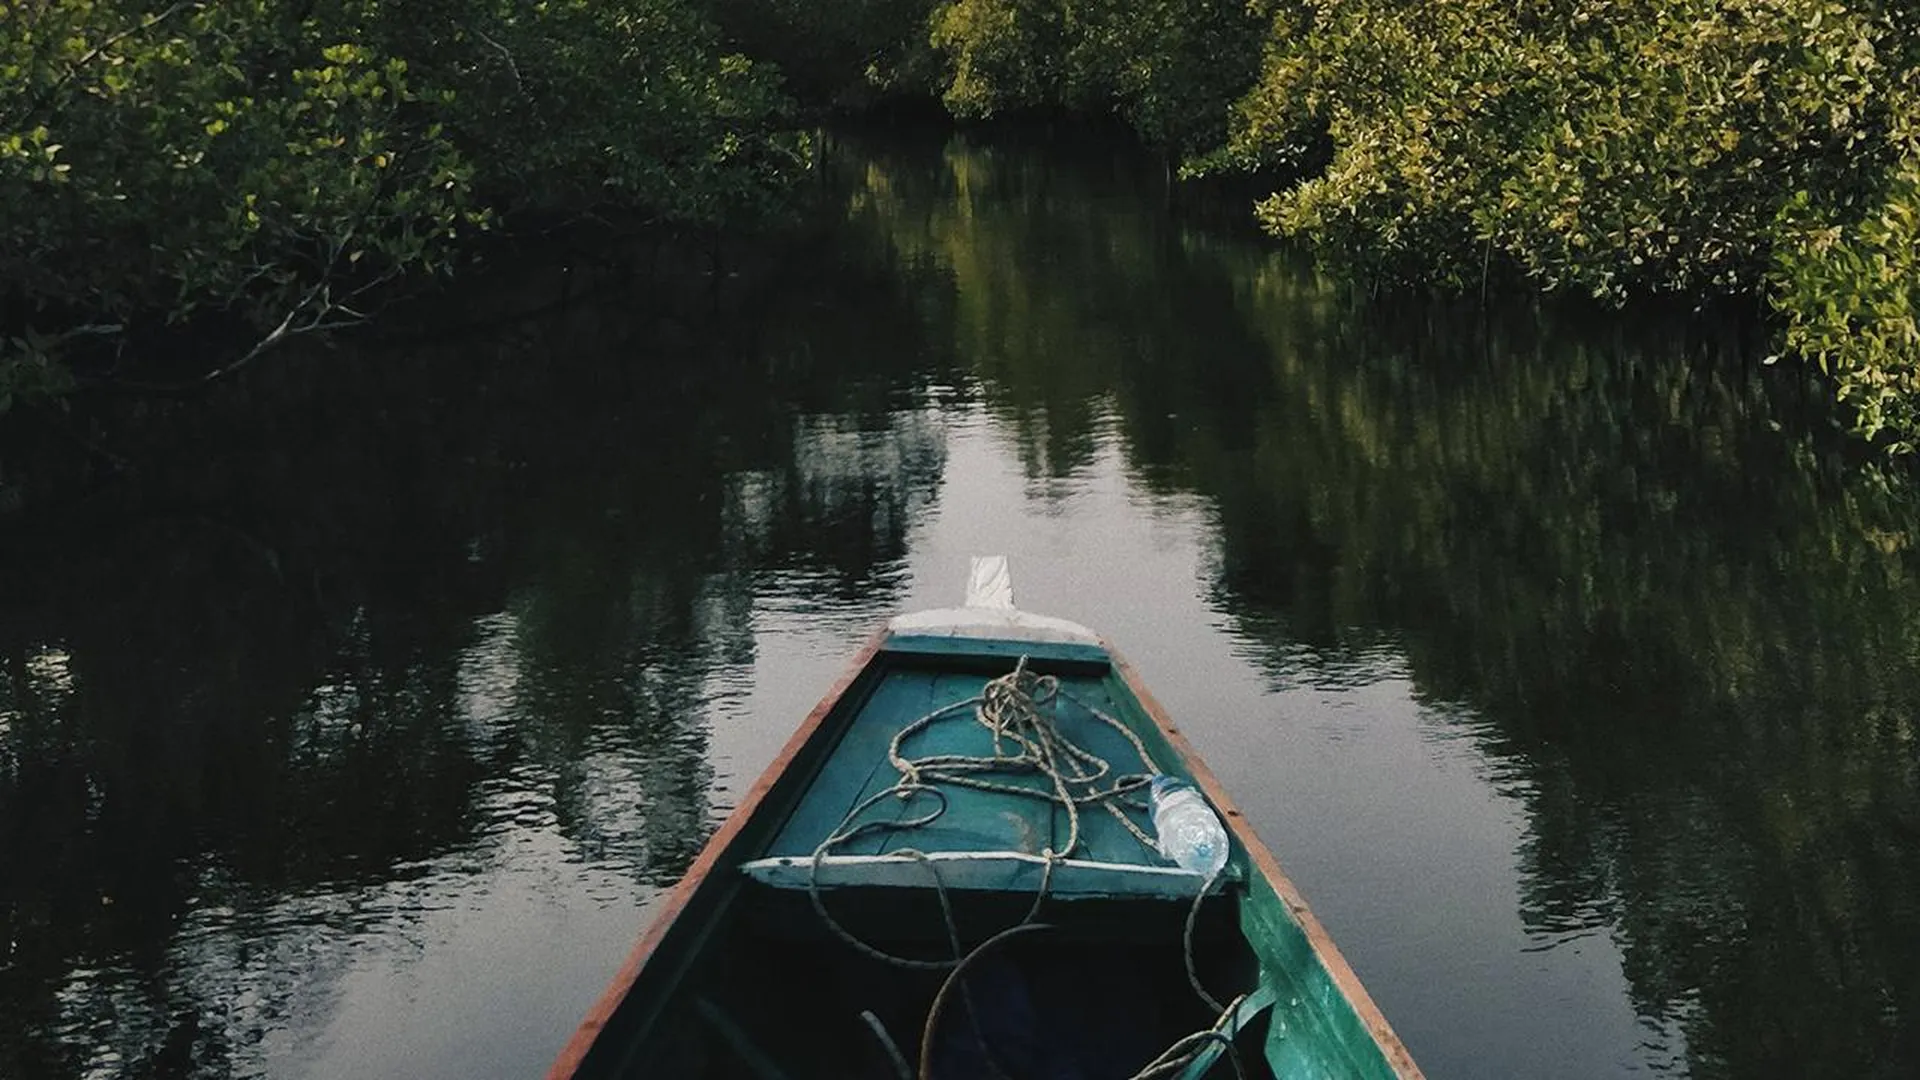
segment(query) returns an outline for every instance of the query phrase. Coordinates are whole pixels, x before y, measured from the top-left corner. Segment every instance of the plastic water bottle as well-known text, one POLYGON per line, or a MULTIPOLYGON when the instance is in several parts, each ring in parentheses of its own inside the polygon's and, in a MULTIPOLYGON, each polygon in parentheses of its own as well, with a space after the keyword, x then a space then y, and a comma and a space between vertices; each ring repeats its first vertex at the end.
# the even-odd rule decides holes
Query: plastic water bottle
POLYGON ((1227 862, 1229 847, 1228 838, 1220 821, 1199 791, 1187 780, 1159 774, 1151 782, 1151 808, 1158 846, 1164 856, 1187 871, 1210 876, 1219 872, 1227 862))

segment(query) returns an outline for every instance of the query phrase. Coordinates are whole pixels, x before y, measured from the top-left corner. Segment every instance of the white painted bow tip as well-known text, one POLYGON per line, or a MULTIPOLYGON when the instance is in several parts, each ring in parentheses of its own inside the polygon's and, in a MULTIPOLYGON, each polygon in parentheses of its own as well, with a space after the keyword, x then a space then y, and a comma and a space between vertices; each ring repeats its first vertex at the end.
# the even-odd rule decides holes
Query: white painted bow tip
POLYGON ((965 602, 965 607, 1001 610, 1011 610, 1015 608, 1010 568, 1006 556, 1002 555, 972 556, 965 602))

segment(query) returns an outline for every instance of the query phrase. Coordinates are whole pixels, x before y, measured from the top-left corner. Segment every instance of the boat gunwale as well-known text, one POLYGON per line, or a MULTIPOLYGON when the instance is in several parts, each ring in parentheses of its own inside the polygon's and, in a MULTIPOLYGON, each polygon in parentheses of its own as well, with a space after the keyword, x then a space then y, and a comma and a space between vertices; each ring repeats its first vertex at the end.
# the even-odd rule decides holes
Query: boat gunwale
POLYGON ((1197 751, 1148 688, 1136 669, 1105 637, 1101 638, 1114 670, 1179 757, 1194 781, 1220 812, 1227 827, 1242 846, 1257 873, 1265 879, 1285 906, 1287 914, 1302 931, 1315 957, 1370 1034, 1389 1068, 1399 1080, 1424 1080, 1424 1074, 1309 905, 1301 892, 1281 869, 1277 858, 1259 837, 1197 751))
POLYGON ((626 1000, 659 945, 674 928, 700 888, 759 811, 763 803, 790 766, 817 735, 848 692, 881 652, 890 632, 884 628, 870 636, 829 690, 824 694, 713 835, 665 899, 611 981, 571 1035, 548 1072, 546 1080, 568 1080, 575 1077, 603 1030, 626 1000))
MULTIPOLYGON (((881 657, 896 632, 884 627, 869 637, 709 840, 663 902, 609 984, 573 1032, 547 1073, 547 1080, 573 1080, 599 1038, 626 1000, 653 956, 723 858, 744 833, 787 770, 817 736, 859 678, 881 657)), ((1123 654, 1103 635, 1098 640, 1112 672, 1136 699, 1143 713, 1178 756, 1192 779, 1221 813, 1226 826, 1243 847, 1255 871, 1265 878, 1306 940, 1314 956, 1364 1026, 1397 1080, 1424 1080, 1424 1074, 1295 885, 1280 868, 1277 858, 1258 836, 1202 758, 1123 654)))

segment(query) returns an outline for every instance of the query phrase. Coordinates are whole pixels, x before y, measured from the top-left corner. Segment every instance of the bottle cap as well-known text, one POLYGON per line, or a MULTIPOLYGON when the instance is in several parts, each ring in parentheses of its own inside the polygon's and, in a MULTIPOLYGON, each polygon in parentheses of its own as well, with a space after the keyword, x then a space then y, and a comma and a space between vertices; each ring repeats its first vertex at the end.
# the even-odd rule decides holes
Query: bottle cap
POLYGON ((1185 788, 1190 789, 1193 785, 1185 779, 1167 774, 1154 775, 1150 783, 1150 794, 1157 797, 1185 788))

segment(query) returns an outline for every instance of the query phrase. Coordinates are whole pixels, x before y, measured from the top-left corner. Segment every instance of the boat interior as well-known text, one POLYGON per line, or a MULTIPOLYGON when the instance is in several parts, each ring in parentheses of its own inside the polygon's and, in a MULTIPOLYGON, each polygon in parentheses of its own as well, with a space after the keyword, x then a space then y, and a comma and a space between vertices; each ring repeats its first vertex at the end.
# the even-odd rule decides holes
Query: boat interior
MULTIPOLYGON (((1182 931, 1188 905, 1166 900, 1063 900, 1044 906, 1035 923, 978 954, 952 986, 936 1016, 934 1005, 949 971, 908 969, 857 953, 819 918, 804 893, 755 885, 743 896, 737 915, 708 948, 646 1040, 635 1045, 625 1075, 734 1080, 901 1077, 1125 1080, 1190 1033, 1210 1028, 1218 1017, 1188 986, 1182 931)), ((930 891, 837 889, 828 900, 841 926, 876 947, 907 958, 953 958, 937 899, 930 891)), ((1257 963, 1238 933, 1229 896, 1210 898, 1195 929, 1195 966, 1217 994, 1256 985, 1257 963)), ((950 897, 965 949, 1021 921, 1031 899, 991 893, 953 893, 950 897)), ((1240 1038, 1246 1077, 1264 1077, 1265 1011, 1250 1017, 1240 1038)), ((1211 1075, 1232 1076, 1231 1064, 1221 1060, 1211 1075)))
POLYGON ((1333 984, 1285 903, 1236 839, 1227 869, 1212 878, 1179 870, 1153 850, 1143 777, 1186 766, 1104 648, 1082 644, 954 643, 895 635, 852 681, 767 790, 759 809, 687 901, 575 1075, 757 1080, 828 1078, 1062 1080, 1389 1076, 1371 1035, 1333 984), (984 687, 1018 668, 1045 707, 1048 726, 1076 750, 1046 753, 1050 772, 1070 773, 1089 801, 1059 798, 1051 776, 967 770, 1010 749, 977 714, 984 687))

